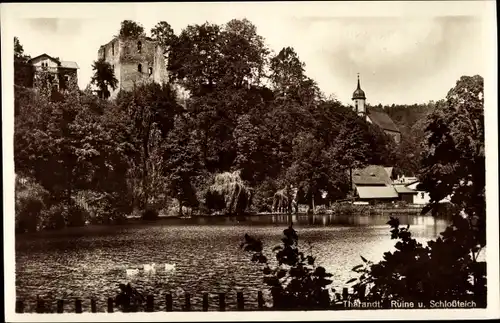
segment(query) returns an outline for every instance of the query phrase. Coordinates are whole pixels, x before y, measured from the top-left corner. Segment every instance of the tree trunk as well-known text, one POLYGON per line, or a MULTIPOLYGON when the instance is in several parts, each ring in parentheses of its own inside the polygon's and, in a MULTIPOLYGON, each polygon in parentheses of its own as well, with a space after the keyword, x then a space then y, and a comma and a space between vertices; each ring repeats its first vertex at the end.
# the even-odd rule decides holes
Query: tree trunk
POLYGON ((314 215, 315 214, 315 210, 314 197, 314 192, 312 195, 312 214, 314 215))
POLYGON ((182 216, 183 216, 183 215, 182 206, 183 208, 182 200, 180 199, 178 199, 179 203, 179 215, 182 216))
POLYGON ((350 165, 349 169, 349 173, 350 177, 349 176, 350 183, 349 192, 351 192, 352 194, 353 189, 352 174, 352 168, 350 165))
POLYGON ((146 209, 147 207, 149 198, 148 181, 148 173, 147 164, 149 157, 149 147, 148 147, 150 132, 150 128, 148 125, 145 137, 143 139, 143 158, 142 167, 143 169, 142 176, 143 202, 142 200, 143 208, 146 209))

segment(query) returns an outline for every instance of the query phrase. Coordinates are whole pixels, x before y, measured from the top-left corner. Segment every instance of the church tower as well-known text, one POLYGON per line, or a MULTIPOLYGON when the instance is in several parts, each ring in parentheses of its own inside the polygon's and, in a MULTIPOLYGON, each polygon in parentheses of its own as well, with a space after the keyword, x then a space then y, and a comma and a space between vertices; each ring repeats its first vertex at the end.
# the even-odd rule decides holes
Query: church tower
POLYGON ((367 115, 366 114, 366 109, 365 105, 366 99, 364 91, 362 90, 360 86, 359 74, 358 72, 357 89, 354 91, 352 99, 354 102, 354 109, 357 114, 361 116, 367 115))

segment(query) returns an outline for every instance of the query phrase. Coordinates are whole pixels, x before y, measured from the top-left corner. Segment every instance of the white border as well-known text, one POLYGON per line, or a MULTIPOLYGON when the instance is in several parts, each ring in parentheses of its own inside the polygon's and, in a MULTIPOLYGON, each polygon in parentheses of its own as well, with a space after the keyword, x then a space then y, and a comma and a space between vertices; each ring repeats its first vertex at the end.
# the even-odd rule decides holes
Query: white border
POLYGON ((37 4, 33 3, 1 4, 2 74, 2 113, 4 218, 5 310, 6 321, 14 322, 109 321, 221 321, 253 320, 258 321, 290 320, 295 321, 311 320, 408 319, 463 319, 496 318, 500 316, 499 304, 498 213, 498 139, 497 110, 498 104, 497 87, 497 55, 496 12, 495 1, 478 1, 378 2, 330 2, 250 3, 145 3, 138 4, 104 3, 69 3, 57 4, 51 3, 37 4), (14 18, 104 18, 111 12, 121 11, 133 18, 143 10, 152 7, 161 13, 163 7, 180 12, 188 12, 200 15, 217 12, 230 18, 255 12, 273 19, 278 15, 292 16, 298 11, 301 16, 308 15, 316 17, 347 16, 427 16, 473 15, 481 17, 484 24, 485 36, 484 60, 491 64, 487 74, 483 75, 485 83, 486 163, 487 167, 486 188, 488 222, 487 231, 488 309, 448 310, 385 310, 363 311, 301 312, 248 312, 244 314, 236 312, 181 313, 93 314, 14 314, 15 301, 14 212, 13 117, 13 64, 12 60, 13 44, 12 40, 15 33, 14 18))

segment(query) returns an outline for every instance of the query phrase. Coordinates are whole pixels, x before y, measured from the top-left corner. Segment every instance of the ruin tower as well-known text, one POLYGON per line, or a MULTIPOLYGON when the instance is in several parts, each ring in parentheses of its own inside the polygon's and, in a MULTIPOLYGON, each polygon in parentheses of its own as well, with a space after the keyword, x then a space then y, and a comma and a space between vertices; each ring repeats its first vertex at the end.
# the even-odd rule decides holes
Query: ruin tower
POLYGON ((361 116, 365 116, 367 112, 365 102, 366 104, 366 99, 365 92, 361 89, 360 85, 359 74, 358 72, 357 89, 354 91, 352 99, 354 102, 354 109, 357 114, 361 116))
POLYGON ((168 82, 168 74, 166 68, 166 60, 163 48, 156 42, 150 38, 145 36, 131 37, 124 37, 118 36, 106 44, 101 46, 98 51, 98 58, 102 59, 111 65, 118 83, 116 90, 111 90, 111 99, 115 98, 120 90, 131 91, 135 85, 143 84, 149 82, 164 83, 168 82))

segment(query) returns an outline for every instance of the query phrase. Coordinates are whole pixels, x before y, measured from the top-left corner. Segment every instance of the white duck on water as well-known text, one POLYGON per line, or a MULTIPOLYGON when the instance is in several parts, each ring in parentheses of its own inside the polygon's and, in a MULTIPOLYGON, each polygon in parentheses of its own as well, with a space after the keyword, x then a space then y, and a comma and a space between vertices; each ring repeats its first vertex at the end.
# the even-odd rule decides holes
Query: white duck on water
POLYGON ((153 274, 156 273, 156 264, 154 263, 150 264, 144 264, 143 267, 145 273, 153 274))
POLYGON ((165 271, 170 272, 171 272, 175 271, 176 267, 176 265, 174 264, 167 264, 169 263, 165 264, 165 271))
POLYGON ((127 268, 126 271, 126 275, 129 276, 134 276, 138 274, 139 274, 140 270, 137 268, 127 268))

